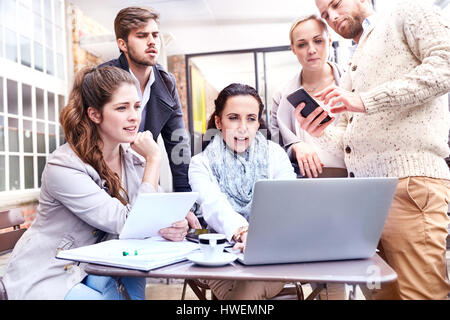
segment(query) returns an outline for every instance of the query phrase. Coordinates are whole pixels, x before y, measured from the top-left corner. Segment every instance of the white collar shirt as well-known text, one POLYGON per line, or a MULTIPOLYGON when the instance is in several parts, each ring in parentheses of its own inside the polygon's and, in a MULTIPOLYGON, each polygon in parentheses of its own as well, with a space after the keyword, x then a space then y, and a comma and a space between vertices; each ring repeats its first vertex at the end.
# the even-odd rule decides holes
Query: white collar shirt
POLYGON ((151 72, 143 93, 142 94, 140 84, 137 78, 133 73, 131 69, 129 69, 130 74, 132 75, 136 82, 138 89, 139 98, 141 99, 141 110, 142 108, 140 127, 139 125, 139 130, 140 132, 144 131, 146 116, 146 107, 147 103, 149 100, 151 92, 151 87, 155 80, 154 70, 152 66, 152 72, 151 72))
MULTIPOLYGON (((375 25, 375 14, 373 14, 365 19, 362 24, 363 32, 361 35, 360 40, 364 38, 364 37, 368 31, 370 26, 375 25)), ((350 58, 352 57, 355 52, 358 45, 358 43, 355 43, 355 44, 350 47, 349 46, 350 54, 350 58)))

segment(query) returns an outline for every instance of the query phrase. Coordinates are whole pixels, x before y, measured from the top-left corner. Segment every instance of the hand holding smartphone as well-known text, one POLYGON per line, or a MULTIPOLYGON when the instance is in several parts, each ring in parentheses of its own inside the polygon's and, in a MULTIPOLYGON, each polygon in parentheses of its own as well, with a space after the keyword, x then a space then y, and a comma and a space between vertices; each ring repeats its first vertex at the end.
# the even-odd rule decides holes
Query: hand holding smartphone
POLYGON ((189 229, 187 234, 186 236, 186 240, 193 242, 199 243, 199 235, 202 234, 210 233, 211 232, 207 229, 189 229))
MULTIPOLYGON (((301 102, 305 102, 305 106, 301 111, 301 115, 306 118, 313 111, 320 106, 306 91, 305 89, 301 88, 287 96, 287 99, 293 106, 295 109, 301 102)), ((331 116, 327 116, 324 120, 322 120, 321 124, 323 124, 331 120, 331 116)), ((322 113, 320 113, 314 120, 318 118, 322 113)))

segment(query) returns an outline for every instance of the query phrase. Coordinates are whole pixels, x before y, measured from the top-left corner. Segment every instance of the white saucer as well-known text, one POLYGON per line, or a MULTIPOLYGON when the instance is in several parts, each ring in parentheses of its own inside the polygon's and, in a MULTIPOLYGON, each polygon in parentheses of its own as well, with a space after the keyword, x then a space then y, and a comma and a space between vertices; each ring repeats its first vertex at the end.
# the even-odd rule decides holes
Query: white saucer
POLYGON ((197 264, 204 266, 222 266, 230 263, 236 260, 237 259, 237 255, 225 252, 224 252, 216 259, 212 260, 208 259, 208 260, 204 258, 204 256, 202 252, 197 252, 191 254, 187 256, 187 259, 197 264))

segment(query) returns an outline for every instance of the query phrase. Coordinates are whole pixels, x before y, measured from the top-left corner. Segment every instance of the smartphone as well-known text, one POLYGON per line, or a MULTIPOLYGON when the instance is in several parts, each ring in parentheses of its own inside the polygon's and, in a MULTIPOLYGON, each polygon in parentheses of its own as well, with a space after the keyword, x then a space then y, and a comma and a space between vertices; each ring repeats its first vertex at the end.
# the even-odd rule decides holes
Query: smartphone
MULTIPOLYGON (((287 96, 287 99, 293 106, 295 109, 301 102, 305 102, 305 107, 302 109, 301 114, 305 118, 318 107, 320 106, 306 91, 305 89, 301 88, 287 96)), ((331 116, 328 116, 320 123, 323 124, 331 120, 331 116)), ((320 113, 314 120, 318 118, 322 113, 320 113)))
POLYGON ((209 233, 211 232, 207 229, 189 229, 187 234, 186 236, 186 240, 193 242, 199 242, 198 236, 201 234, 209 233))

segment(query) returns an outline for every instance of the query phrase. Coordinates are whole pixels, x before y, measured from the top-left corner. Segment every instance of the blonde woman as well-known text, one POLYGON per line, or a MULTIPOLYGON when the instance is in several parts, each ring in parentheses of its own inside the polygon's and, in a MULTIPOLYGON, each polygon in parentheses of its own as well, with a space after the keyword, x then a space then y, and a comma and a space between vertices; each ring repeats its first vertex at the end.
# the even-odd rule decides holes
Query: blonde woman
MULTIPOLYGON (((296 55, 301 67, 299 72, 274 94, 271 111, 271 128, 272 134, 279 132, 280 143, 287 151, 291 161, 298 164, 299 172, 302 176, 310 178, 323 177, 347 177, 345 166, 343 153, 339 156, 318 145, 310 135, 300 127, 293 114, 294 108, 285 97, 300 88, 304 88, 311 96, 332 84, 339 85, 341 71, 338 65, 328 60, 331 39, 326 23, 316 15, 309 15, 298 19, 292 24, 289 34, 292 52, 296 55)), ((345 299, 345 285, 337 284, 328 284, 328 299, 345 299)))
POLYGON ((301 67, 298 73, 278 90, 273 96, 271 112, 271 130, 273 134, 279 132, 280 143, 287 151, 292 161, 296 161, 301 175, 309 177, 326 177, 347 176, 343 156, 337 156, 318 146, 310 136, 303 130, 299 126, 293 115, 293 107, 286 98, 291 93, 302 87, 312 96, 332 84, 338 85, 341 74, 340 68, 335 63, 328 61, 329 49, 331 42, 326 23, 314 14, 297 19, 292 25, 289 34, 292 52, 296 55, 301 67))

